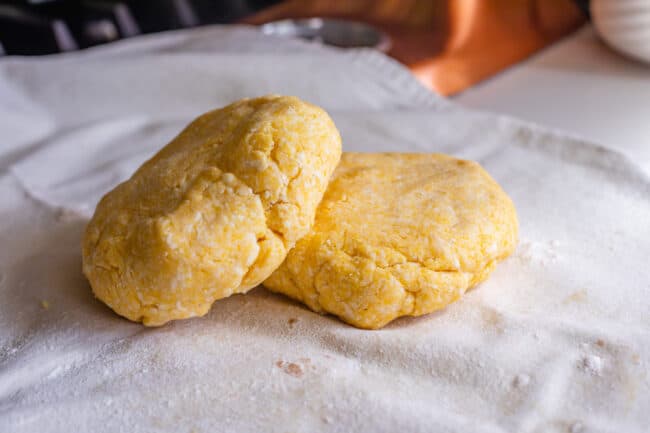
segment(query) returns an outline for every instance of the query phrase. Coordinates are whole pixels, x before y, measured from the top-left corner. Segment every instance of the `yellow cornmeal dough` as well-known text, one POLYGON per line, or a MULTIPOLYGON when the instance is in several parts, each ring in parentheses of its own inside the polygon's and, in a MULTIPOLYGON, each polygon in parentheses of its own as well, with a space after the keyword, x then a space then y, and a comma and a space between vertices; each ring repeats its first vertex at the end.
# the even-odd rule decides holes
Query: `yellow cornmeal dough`
POLYGON ((87 228, 83 242, 83 270, 90 282, 95 295, 123 317, 152 326, 160 325, 171 320, 204 315, 215 300, 246 291, 260 283, 278 267, 297 240, 308 232, 313 222, 315 211, 341 155, 340 135, 329 116, 321 109, 292 97, 268 96, 260 98, 239 101, 219 110, 208 112, 192 122, 171 142, 135 172, 131 178, 118 186, 101 200, 87 228))
POLYGON ((285 261, 263 284, 271 290, 285 294, 304 303, 314 311, 330 313, 353 325, 363 328, 380 328, 399 316, 417 316, 440 309, 459 298, 466 290, 487 278, 497 262, 512 253, 517 243, 518 221, 513 203, 500 187, 478 164, 438 154, 377 154, 345 153, 319 206, 313 230, 298 242, 285 261))

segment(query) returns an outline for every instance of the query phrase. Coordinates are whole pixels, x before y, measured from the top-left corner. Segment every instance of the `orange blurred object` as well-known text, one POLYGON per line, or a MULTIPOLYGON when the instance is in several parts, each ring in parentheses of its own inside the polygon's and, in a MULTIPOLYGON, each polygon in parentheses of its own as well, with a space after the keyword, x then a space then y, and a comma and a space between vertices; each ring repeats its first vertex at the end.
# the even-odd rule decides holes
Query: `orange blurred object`
POLYGON ((250 24, 261 24, 285 18, 325 17, 361 21, 375 26, 387 33, 392 38, 392 45, 388 54, 407 65, 425 85, 440 94, 449 95, 459 92, 517 62, 576 29, 585 21, 585 17, 572 0, 289 0, 259 12, 244 21, 250 24))

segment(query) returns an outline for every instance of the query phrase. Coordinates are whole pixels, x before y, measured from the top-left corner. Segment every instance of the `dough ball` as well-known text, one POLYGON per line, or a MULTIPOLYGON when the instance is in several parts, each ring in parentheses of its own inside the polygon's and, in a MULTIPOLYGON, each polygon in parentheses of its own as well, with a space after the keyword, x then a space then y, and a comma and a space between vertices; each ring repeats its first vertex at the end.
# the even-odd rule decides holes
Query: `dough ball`
POLYGON ((314 311, 336 315, 346 322, 361 328, 380 328, 399 316, 417 316, 440 309, 459 298, 466 290, 487 278, 497 262, 512 253, 517 243, 518 223, 513 203, 500 187, 478 164, 438 154, 379 154, 345 153, 319 206, 313 230, 298 242, 285 261, 263 284, 270 290, 285 294, 304 303, 314 311))
POLYGON ((206 113, 189 124, 177 137, 137 170, 133 176, 103 197, 87 227, 83 242, 83 271, 90 282, 95 295, 123 317, 152 326, 161 325, 170 320, 205 315, 215 300, 246 291, 263 281, 279 266, 296 241, 306 234, 313 223, 315 211, 341 155, 340 135, 330 117, 321 109, 293 97, 267 96, 235 102, 224 108, 206 113))

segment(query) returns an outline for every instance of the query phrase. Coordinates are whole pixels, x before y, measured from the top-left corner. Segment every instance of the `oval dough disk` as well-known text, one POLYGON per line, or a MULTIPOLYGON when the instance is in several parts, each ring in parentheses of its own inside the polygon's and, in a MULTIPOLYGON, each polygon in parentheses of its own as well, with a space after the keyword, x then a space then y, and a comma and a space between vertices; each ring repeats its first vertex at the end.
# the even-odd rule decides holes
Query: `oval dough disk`
POLYGON ((518 223, 514 205, 502 189, 478 164, 438 154, 380 154, 344 153, 317 212, 313 230, 298 242, 285 261, 263 284, 270 290, 283 293, 306 304, 314 311, 334 314, 350 324, 363 328, 380 328, 399 316, 418 316, 444 307, 459 298, 466 290, 487 278, 497 262, 512 253, 517 243, 518 223))
POLYGON ((268 96, 260 98, 239 101, 219 110, 206 113, 192 122, 171 142, 135 172, 133 176, 103 197, 87 227, 83 242, 83 270, 90 282, 95 295, 122 316, 154 327, 170 320, 204 315, 215 300, 248 290, 263 281, 284 259, 288 250, 309 231, 318 205, 341 155, 340 136, 333 122, 323 110, 293 97, 268 96))

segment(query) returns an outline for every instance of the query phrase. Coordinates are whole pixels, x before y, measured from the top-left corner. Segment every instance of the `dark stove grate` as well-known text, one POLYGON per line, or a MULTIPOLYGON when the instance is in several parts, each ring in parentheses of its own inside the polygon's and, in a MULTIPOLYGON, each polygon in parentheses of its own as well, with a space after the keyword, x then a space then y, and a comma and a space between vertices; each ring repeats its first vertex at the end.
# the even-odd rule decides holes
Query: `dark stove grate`
POLYGON ((110 42, 144 33, 149 33, 219 23, 232 23, 263 8, 278 2, 278 0, 14 0, 0 2, 0 55, 36 55, 51 54, 75 50, 110 42))

